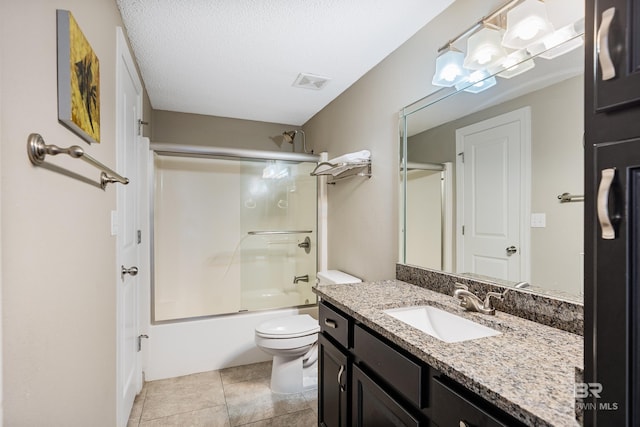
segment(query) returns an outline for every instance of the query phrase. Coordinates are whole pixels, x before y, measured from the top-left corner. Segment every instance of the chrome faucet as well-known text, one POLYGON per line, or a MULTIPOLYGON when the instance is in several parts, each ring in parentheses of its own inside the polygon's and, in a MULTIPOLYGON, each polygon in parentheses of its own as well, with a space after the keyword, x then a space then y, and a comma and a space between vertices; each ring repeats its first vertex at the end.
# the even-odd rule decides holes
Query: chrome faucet
POLYGON ((308 275, 298 276, 294 276, 293 283, 296 284, 301 281, 305 282, 309 282, 309 275, 307 274, 308 275))
MULTIPOLYGON (((469 287, 460 283, 455 283, 455 290, 453 295, 455 298, 460 300, 460 306, 469 311, 474 311, 485 314, 491 315, 495 315, 495 309, 491 302, 491 296, 502 301, 509 289, 507 289, 501 293, 495 292, 487 292, 484 301, 467 289, 469 287)), ((528 282, 519 282, 513 288, 520 289, 529 286, 528 282)))

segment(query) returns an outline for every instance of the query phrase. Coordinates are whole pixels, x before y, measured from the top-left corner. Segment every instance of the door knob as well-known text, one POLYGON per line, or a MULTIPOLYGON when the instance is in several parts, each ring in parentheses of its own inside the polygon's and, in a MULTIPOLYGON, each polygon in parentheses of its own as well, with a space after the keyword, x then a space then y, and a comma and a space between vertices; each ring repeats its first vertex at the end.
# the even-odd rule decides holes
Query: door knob
POLYGON ((508 256, 515 254, 517 252, 517 248, 514 246, 510 246, 506 248, 506 252, 508 256))
POLYGON ((132 276, 136 276, 138 273, 138 268, 135 266, 129 267, 131 268, 126 268, 123 266, 121 266, 121 280, 124 281, 124 275, 127 274, 131 275, 132 276))

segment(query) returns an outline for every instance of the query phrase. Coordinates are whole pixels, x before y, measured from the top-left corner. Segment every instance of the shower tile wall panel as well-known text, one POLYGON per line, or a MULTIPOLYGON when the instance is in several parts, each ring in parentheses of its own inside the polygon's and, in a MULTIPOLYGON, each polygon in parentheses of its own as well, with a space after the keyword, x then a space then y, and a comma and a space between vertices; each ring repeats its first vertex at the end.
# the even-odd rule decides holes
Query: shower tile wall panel
POLYGON ((239 257, 233 253, 240 239, 240 192, 239 163, 212 159, 201 159, 165 157, 156 160, 155 241, 155 288, 156 320, 200 316, 215 313, 238 312, 240 303, 240 288, 232 285, 240 280, 239 257))

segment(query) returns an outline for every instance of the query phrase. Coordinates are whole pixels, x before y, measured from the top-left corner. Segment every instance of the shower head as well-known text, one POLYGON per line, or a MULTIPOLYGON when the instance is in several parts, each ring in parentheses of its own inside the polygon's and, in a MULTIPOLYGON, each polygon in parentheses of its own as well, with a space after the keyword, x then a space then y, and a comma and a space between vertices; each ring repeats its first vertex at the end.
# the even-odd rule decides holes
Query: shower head
POLYGON ((296 135, 298 131, 297 130, 294 130, 290 131, 286 131, 282 133, 284 141, 289 143, 293 143, 295 136, 296 135))
MULTIPOLYGON (((306 137, 304 131, 300 130, 289 130, 291 131, 286 131, 282 133, 283 139, 284 141, 289 143, 294 144, 294 140, 297 133, 301 133, 303 137, 303 149, 304 153, 308 153, 307 149, 306 148, 306 137)), ((295 152, 295 145, 293 145, 293 148, 295 152)), ((313 150, 312 149, 311 154, 313 154, 313 150)))

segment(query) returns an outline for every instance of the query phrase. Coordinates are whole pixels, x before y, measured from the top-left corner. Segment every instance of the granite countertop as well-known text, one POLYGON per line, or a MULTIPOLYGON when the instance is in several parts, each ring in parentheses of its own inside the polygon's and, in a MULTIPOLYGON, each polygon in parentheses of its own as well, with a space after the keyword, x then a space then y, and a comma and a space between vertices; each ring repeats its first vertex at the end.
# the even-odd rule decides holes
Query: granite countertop
POLYGON ((397 280, 386 280, 345 285, 318 285, 313 289, 319 296, 420 359, 526 424, 533 426, 579 426, 575 418, 574 399, 575 368, 583 368, 583 337, 498 311, 495 316, 469 312, 460 307, 453 297, 397 280), (447 343, 414 328, 382 312, 385 309, 416 305, 432 305, 500 331, 501 335, 456 343, 447 343))

